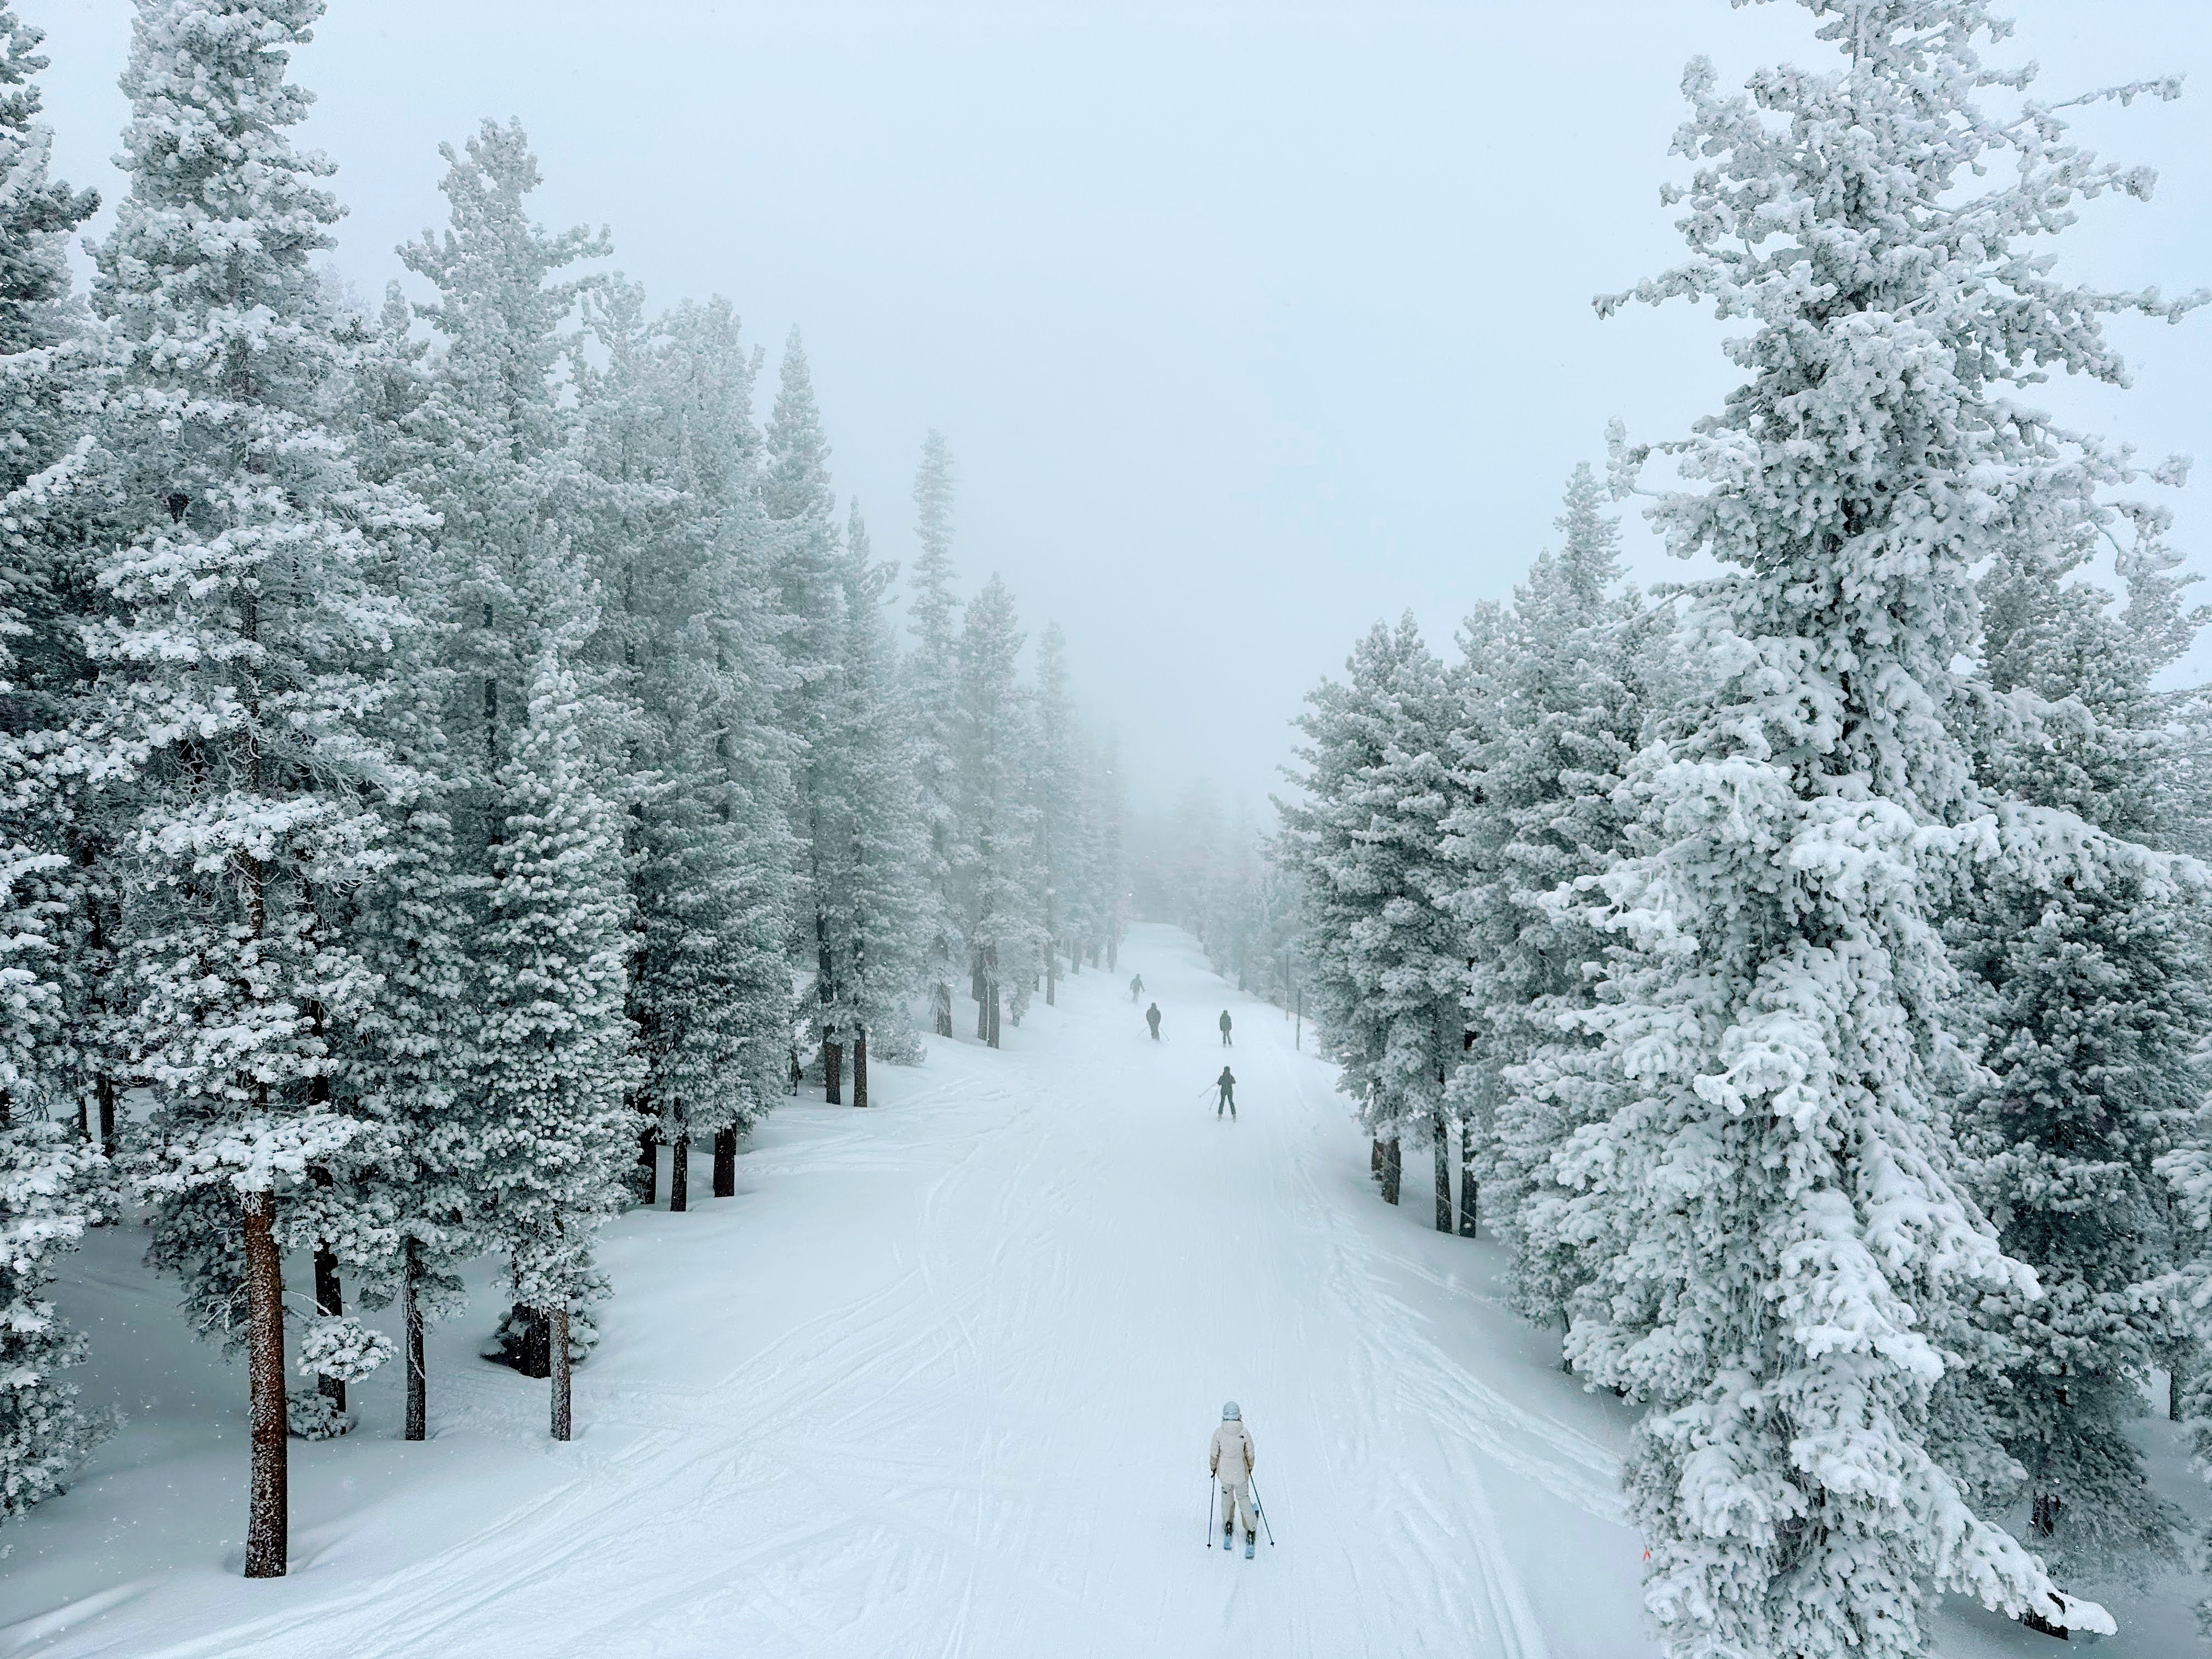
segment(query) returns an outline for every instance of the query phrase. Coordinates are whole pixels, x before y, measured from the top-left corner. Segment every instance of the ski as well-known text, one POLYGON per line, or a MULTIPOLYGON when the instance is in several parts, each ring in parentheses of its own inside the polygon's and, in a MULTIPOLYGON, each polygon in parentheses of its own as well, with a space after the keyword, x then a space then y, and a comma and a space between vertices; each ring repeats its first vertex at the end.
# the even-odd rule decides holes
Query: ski
POLYGON ((1256 1534, 1248 1531, 1244 1547, 1244 1558, 1249 1560, 1254 1559, 1255 1552, 1256 1534))

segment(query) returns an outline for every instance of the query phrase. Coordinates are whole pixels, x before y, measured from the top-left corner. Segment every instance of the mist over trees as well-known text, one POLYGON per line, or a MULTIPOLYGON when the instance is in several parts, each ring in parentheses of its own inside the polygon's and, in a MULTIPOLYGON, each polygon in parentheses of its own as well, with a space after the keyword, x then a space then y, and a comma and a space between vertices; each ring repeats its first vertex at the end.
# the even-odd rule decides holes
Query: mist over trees
POLYGON ((957 597, 951 446, 924 441, 915 496, 922 556, 903 590, 860 513, 835 490, 828 429, 795 332, 764 425, 754 408, 761 359, 723 300, 658 310, 615 272, 605 231, 546 229, 530 216, 539 168, 520 124, 489 123, 443 152, 447 223, 396 251, 408 277, 368 313, 319 265, 341 211, 327 162, 293 142, 309 97, 288 77, 321 0, 139 0, 127 73, 126 199, 95 246, 91 294, 70 295, 65 241, 97 204, 46 176, 35 29, 0 7, 0 368, 5 376, 4 788, 7 1019, 0 1066, 0 1518, 58 1491, 102 1431, 68 1380, 85 1346, 46 1297, 58 1251, 124 1209, 140 1212, 198 1331, 246 1354, 252 1423, 248 1577, 287 1571, 288 1439, 348 1431, 348 1393, 396 1352, 346 1307, 402 1306, 406 1437, 427 1436, 426 1325, 467 1313, 461 1267, 489 1253, 509 1305, 486 1323, 486 1352, 549 1382, 553 1437, 572 1433, 569 1368, 589 1358, 612 1283, 594 1249, 606 1219, 641 1201, 691 1208, 691 1152, 711 1148, 712 1194, 731 1196, 740 1138, 810 1071, 832 1101, 868 1105, 870 1063, 919 1060, 916 1017, 945 1033, 965 994, 989 1044, 1064 975, 1113 958, 1122 926, 1119 776, 1081 710, 1056 629, 1028 652, 1013 594, 995 577, 957 597), (313 1296, 286 1288, 286 1255, 312 1260, 313 1296))

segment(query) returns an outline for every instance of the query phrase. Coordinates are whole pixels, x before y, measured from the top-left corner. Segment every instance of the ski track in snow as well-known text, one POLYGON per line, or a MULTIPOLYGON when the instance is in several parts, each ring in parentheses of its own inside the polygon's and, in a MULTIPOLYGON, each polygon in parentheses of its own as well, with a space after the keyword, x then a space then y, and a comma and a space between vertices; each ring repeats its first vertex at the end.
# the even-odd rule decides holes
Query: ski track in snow
MULTIPOLYGON (((922 1068, 879 1068, 871 1112, 794 1104, 744 1157, 738 1195, 683 1216, 637 1212, 611 1228, 605 1258, 618 1285, 602 1348, 577 1374, 578 1441, 541 1449, 553 1477, 532 1494, 441 1480, 440 1446, 542 1434, 543 1389, 489 1367, 434 1358, 431 1455, 371 1499, 375 1522, 295 1530, 295 1574, 277 1585, 216 1578, 204 1556, 56 1605, 1 1595, 0 1654, 113 1659, 459 1659, 477 1655, 995 1658, 999 1656, 1499 1656, 1501 1659, 1607 1659, 1650 1653, 1634 1620, 1636 1542, 1623 1523, 1604 1411, 1534 1364, 1477 1376, 1464 1357, 1510 1326, 1470 1244, 1426 1232, 1427 1186, 1409 1177, 1401 1211, 1374 1200, 1360 1140, 1327 1066, 1292 1049, 1282 1015, 1226 988, 1178 932, 1139 927, 1119 975, 1081 974, 994 1053, 938 1041, 922 1068), (1252 1562, 1206 1547, 1205 1444, 1225 1396, 1243 1402, 1276 1537, 1252 1562), (1241 1122, 1213 1117, 1214 1016, 1235 1012, 1241 1122), (1125 982, 1138 969, 1167 1013, 1167 1042, 1151 1042, 1125 982), (435 1547, 410 1548, 410 1516, 442 1520, 435 1547)), ((295 1480, 342 1478, 375 1420, 327 1455, 295 1462, 295 1480)))

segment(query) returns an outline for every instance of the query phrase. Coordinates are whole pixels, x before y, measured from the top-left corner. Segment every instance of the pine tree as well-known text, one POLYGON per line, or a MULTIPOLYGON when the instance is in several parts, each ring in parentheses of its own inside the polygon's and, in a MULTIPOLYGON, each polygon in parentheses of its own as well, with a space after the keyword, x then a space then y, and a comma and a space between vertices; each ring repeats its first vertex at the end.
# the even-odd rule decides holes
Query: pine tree
POLYGON ((840 1104, 846 1033, 842 1027, 838 956, 831 935, 833 913, 848 902, 837 888, 845 823, 852 814, 848 757, 840 749, 836 710, 846 692, 842 682, 838 529, 827 465, 829 454, 801 341, 795 328, 787 343, 777 397, 767 433, 767 457, 761 484, 763 502, 778 535, 776 581, 784 618, 784 729, 799 745, 793 775, 793 829, 804 851, 804 881, 793 921, 793 949, 815 965, 814 1010, 827 1101, 840 1104))
POLYGON ((1469 932, 1469 1063, 1454 1079, 1461 1115, 1477 1138, 1490 1140, 1493 1207, 1515 1240, 1514 1296, 1521 1312, 1539 1322, 1559 1325, 1579 1272, 1572 1241, 1558 1237, 1551 1159, 1589 1116, 1588 1039, 1559 1031, 1559 1015, 1589 1006, 1591 991, 1582 965, 1602 955, 1601 942, 1575 910, 1547 902, 1555 890, 1602 874, 1625 847, 1623 813, 1613 797, 1638 747, 1650 696, 1647 678, 1663 646, 1660 618, 1619 587, 1619 526, 1601 511, 1602 491, 1589 466, 1573 472, 1559 519, 1560 550, 1539 556, 1507 615, 1481 623, 1463 640, 1471 683, 1466 726, 1461 733, 1463 803, 1448 826, 1447 850, 1461 876, 1448 903, 1469 932))
POLYGON ((55 1258, 103 1216, 106 1168, 99 1150, 66 1125, 97 1089, 99 1148, 114 1152, 114 1096, 103 1049, 103 970, 112 958, 106 939, 88 938, 85 922, 106 914, 106 870, 88 868, 80 853, 93 843, 69 804, 84 793, 70 737, 82 732, 86 665, 75 631, 88 606, 77 493, 87 460, 80 441, 93 388, 88 353, 68 334, 61 310, 70 294, 64 239, 97 204, 48 176, 49 132, 38 119, 41 33, 0 5, 0 1520, 16 1515, 58 1490, 100 1434, 64 1373, 83 1357, 84 1340, 62 1322, 46 1295, 55 1258))
POLYGON ((960 668, 951 562, 953 468, 948 445, 933 428, 927 434, 914 490, 921 554, 915 568, 909 611, 915 645, 907 660, 909 716, 921 804, 927 840, 929 901, 925 971, 934 1027, 939 1036, 952 1036, 953 987, 969 963, 971 946, 963 933, 960 889, 972 851, 964 838, 958 811, 955 723, 960 692, 960 668))
POLYGON ((995 574, 968 605, 959 641, 958 700, 952 733, 957 792, 955 800, 960 843, 970 851, 961 892, 980 1042, 999 1048, 1003 1017, 1018 1024, 1030 987, 1042 967, 1043 939, 1033 876, 1035 819, 1022 774, 1029 746, 1026 704, 1016 679, 1016 665, 1022 645, 1012 594, 995 574))
POLYGON ((1036 872, 1042 887, 1037 908, 1044 938, 1045 992, 1048 1006, 1056 1000, 1059 957, 1065 951, 1073 957, 1079 950, 1071 932, 1082 854, 1079 819, 1081 777, 1076 714, 1068 688, 1065 635, 1053 623, 1040 635, 1036 663, 1036 753, 1029 771, 1036 833, 1036 872))
POLYGON ((1660 495, 1650 512, 1678 553, 1710 552, 1729 573, 1696 589, 1686 629, 1689 695, 1629 771, 1637 851, 1607 873, 1589 918, 1619 939, 1583 1025, 1601 1042, 1613 1108, 1555 1161, 1591 1277, 1573 1298, 1569 1352, 1581 1373, 1645 1404, 1628 1475, 1633 1511, 1650 1548, 1645 1596, 1673 1654, 1917 1655, 1931 1589, 1960 1589, 2013 1612, 2110 1629, 2100 1609, 2058 1603, 2039 1563, 1971 1507, 1960 1418, 1939 1410, 1966 1298, 2029 1287, 1965 1190, 1943 1103, 1956 1085, 1954 974, 1937 931, 1957 861, 1990 844, 1991 820, 1978 817, 1954 663, 1978 646, 1974 567, 2077 512, 2123 465, 2005 398, 2048 362, 2116 381, 2100 314, 2155 301, 2057 285, 2021 246, 2081 194, 2145 185, 2081 155, 2046 106, 2010 120, 1984 113, 1977 94, 2025 81, 1980 65, 1975 37, 2001 33, 1978 0, 1887 0, 1841 9, 1812 0, 1820 36, 1844 55, 1838 69, 1760 72, 1745 96, 1727 97, 1702 59, 1684 77, 1692 111, 1675 143, 1697 166, 1680 223, 1691 258, 1633 297, 1706 299, 1752 326, 1729 350, 1747 376, 1694 436, 1667 448, 1692 488, 1660 495))
POLYGON ((1340 1088, 1361 1103, 1360 1117, 1380 1148, 1386 1200, 1396 1203, 1401 1141, 1430 1144, 1437 1154, 1439 1231, 1450 1231, 1445 1103, 1451 1076, 1463 1057, 1465 951, 1459 928, 1442 906, 1454 879, 1443 852, 1443 828, 1457 802, 1449 761, 1458 699, 1409 613, 1395 629, 1377 623, 1347 660, 1347 683, 1325 682, 1306 699, 1304 801, 1281 805, 1285 842, 1305 896, 1313 949, 1307 999, 1323 1051, 1340 1066, 1340 1088))
POLYGON ((921 981, 928 906, 921 817, 896 678, 898 665, 884 600, 896 568, 874 562, 866 527, 856 504, 849 515, 841 572, 843 638, 830 747, 838 757, 841 784, 826 860, 831 878, 826 929, 835 995, 822 1006, 833 1038, 844 1045, 852 1060, 852 1105, 868 1104, 867 1063, 871 1054, 896 1058, 915 1051, 908 1002, 921 981))
MULTIPOLYGON (((331 167, 288 141, 310 100, 285 80, 291 48, 308 40, 319 0, 140 0, 124 86, 132 105, 123 163, 132 181, 112 233, 97 246, 96 304, 110 326, 118 382, 100 429, 127 533, 102 550, 100 578, 121 612, 93 630, 106 722, 132 746, 142 778, 124 845, 131 860, 131 1042, 155 1101, 137 1182, 156 1208, 153 1259, 185 1278, 188 1304, 202 1330, 246 1334, 252 1398, 252 1478, 246 1573, 276 1577, 286 1571, 286 1419, 281 1208, 327 1169, 362 1126, 331 1098, 331 1034, 367 1002, 373 981, 342 924, 347 895, 381 864, 379 794, 405 779, 373 730, 408 615, 372 581, 372 565, 425 521, 404 495, 363 482, 322 418, 356 345, 307 262, 329 244, 338 207, 317 182, 331 167)), ((364 1362, 376 1356, 359 1328, 336 1322, 302 1357, 349 1349, 364 1362)))
POLYGON ((2041 1294, 1989 1296, 1978 1310, 2003 1346, 2002 1384, 1988 1391, 2004 1448, 2028 1473, 2033 1545, 2055 1568, 2105 1576, 2176 1560, 2172 1511, 2150 1492, 2139 1453, 2127 1434, 2168 1327, 2154 1286, 2172 1261, 2167 1194, 2154 1165, 2185 1131, 2203 1095, 2204 1000, 2185 900, 2142 843, 2157 834, 2156 787, 2168 702, 2150 687, 2193 638, 2160 549, 2145 544, 2122 560, 2130 604, 2117 614, 2094 583, 2061 584, 2089 556, 2091 524, 2077 537, 2012 548, 1982 580, 1989 682, 2003 713, 1985 769, 1990 786, 2027 804, 2074 813, 2115 839, 2054 873, 2044 861, 2000 860, 1954 924, 1961 965, 1983 992, 1982 1051, 1990 1073, 1964 1117, 1978 1194, 2009 1255, 2035 1269, 2041 1294))
POLYGON ((476 1050, 483 1188, 495 1198, 485 1223, 518 1303, 543 1319, 554 1439, 570 1437, 571 1317, 606 1289, 591 1249, 598 1228, 621 1206, 629 1112, 625 1097, 637 1079, 625 1008, 629 925, 618 818, 597 789, 580 735, 580 687, 549 648, 533 677, 527 717, 495 781, 499 828, 478 961, 483 1018, 476 1050))

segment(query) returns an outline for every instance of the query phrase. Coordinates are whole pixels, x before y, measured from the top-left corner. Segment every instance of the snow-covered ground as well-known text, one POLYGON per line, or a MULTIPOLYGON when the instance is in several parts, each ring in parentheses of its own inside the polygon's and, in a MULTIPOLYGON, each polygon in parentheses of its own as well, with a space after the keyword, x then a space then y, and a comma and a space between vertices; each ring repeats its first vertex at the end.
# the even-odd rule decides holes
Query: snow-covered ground
MULTIPOLYGON (((544 1389, 475 1357, 497 1306, 484 1286, 466 1319, 432 1333, 432 1440, 399 1442, 396 1373, 356 1389, 362 1426, 338 1443, 293 1444, 294 1571, 276 1583, 238 1578, 244 1522, 244 1387, 234 1367, 182 1334, 171 1286, 146 1275, 137 1228, 104 1230, 76 1261, 65 1299, 94 1344, 88 1388, 131 1414, 76 1488, 8 1530, 0 1579, 0 1655, 434 1659, 482 1655, 841 1656, 1484 1656, 1600 1659, 1650 1654, 1636 1613, 1640 1548, 1614 1491, 1627 1414, 1559 1375, 1553 1345, 1499 1305, 1495 1247, 1437 1235, 1419 1164, 1398 1210, 1381 1205, 1328 1067, 1294 1048, 1282 1014, 1225 988, 1182 933, 1139 927, 1117 976, 1082 975, 993 1052, 934 1039, 925 1066, 878 1069, 869 1111, 797 1103, 775 1115, 743 1158, 737 1198, 622 1218, 604 1252, 617 1285, 600 1350, 577 1375, 578 1440, 559 1447, 544 1438, 544 1389), (1225 1397, 1243 1403, 1276 1538, 1250 1563, 1206 1547, 1205 1444, 1225 1397), (1217 1121, 1209 1099, 1223 1006, 1235 1016, 1241 1121, 1217 1121), (1152 1043, 1125 986, 1137 970, 1165 1012, 1165 1042, 1152 1043)), ((2107 1595, 2124 1623, 2113 1659, 2188 1652, 2183 1584, 2141 1607, 2107 1595)), ((2045 1654, 2066 1650, 1967 1608, 1944 1622, 1947 1655, 2045 1654)))

